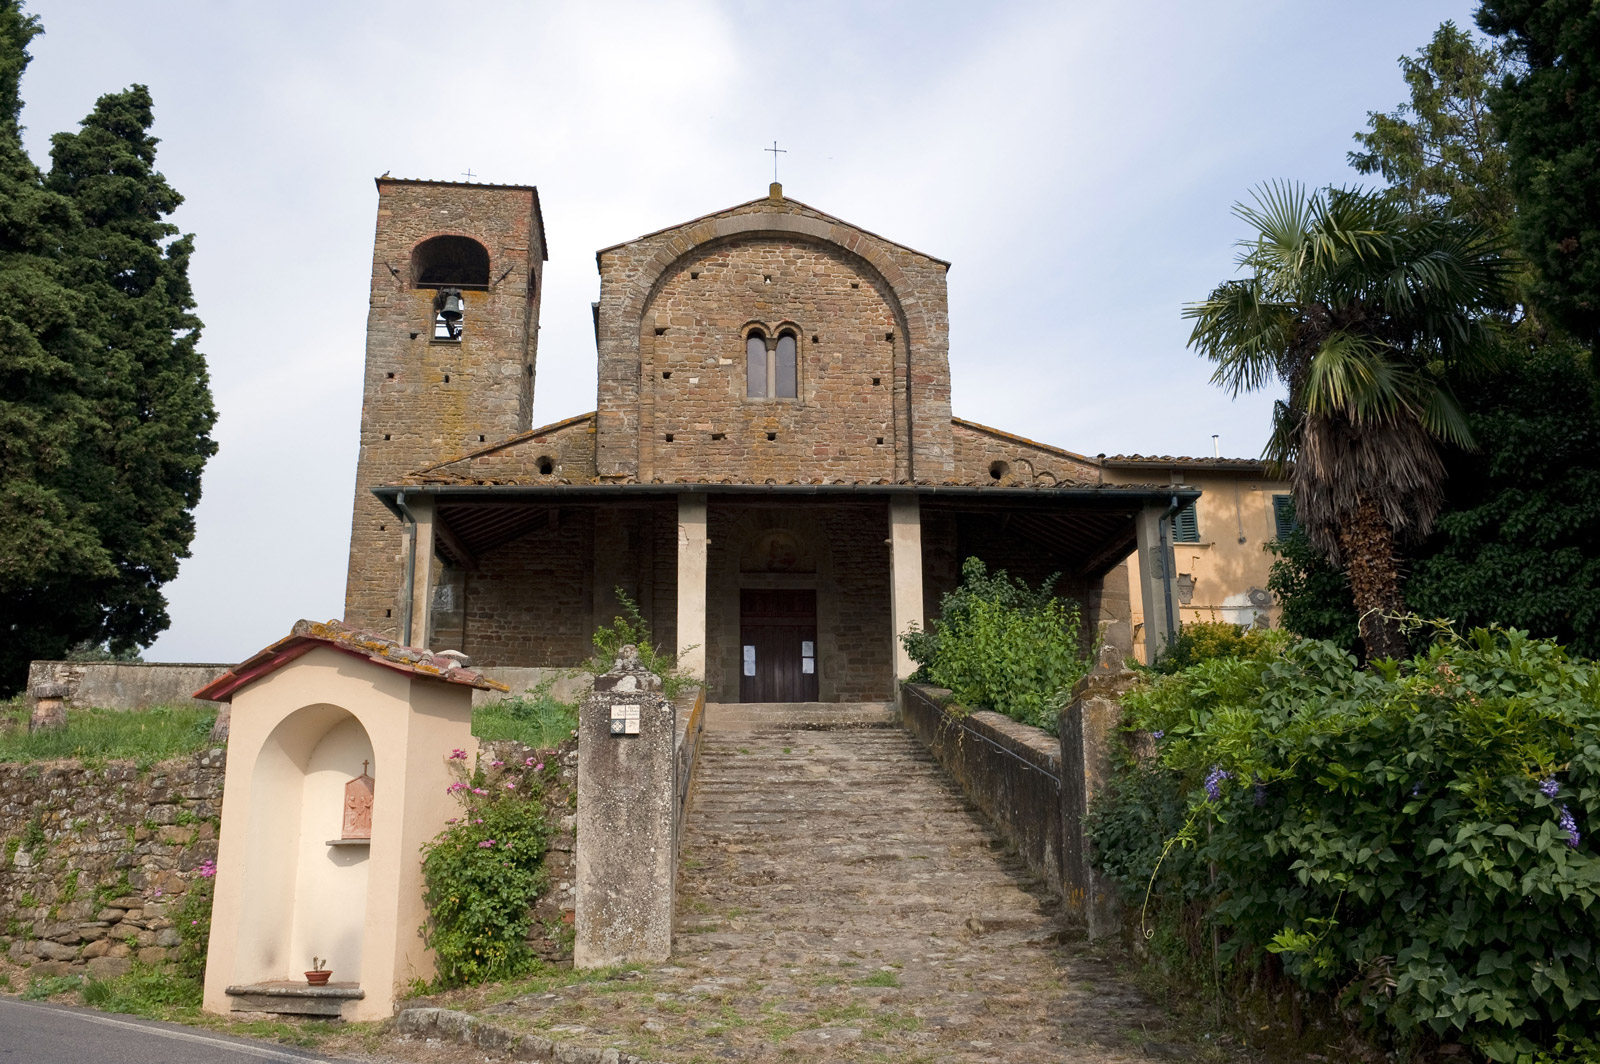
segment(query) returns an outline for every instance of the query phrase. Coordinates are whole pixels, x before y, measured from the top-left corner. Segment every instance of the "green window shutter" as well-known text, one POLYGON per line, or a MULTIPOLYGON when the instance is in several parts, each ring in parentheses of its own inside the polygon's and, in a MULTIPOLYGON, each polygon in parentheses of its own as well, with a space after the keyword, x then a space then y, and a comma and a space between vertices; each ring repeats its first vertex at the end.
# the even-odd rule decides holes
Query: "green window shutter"
POLYGON ((1175 514, 1172 521, 1174 542, 1185 542, 1192 543, 1200 541, 1197 519, 1195 502, 1190 502, 1175 514))
POLYGON ((1295 516, 1292 495, 1280 494, 1272 497, 1277 540, 1284 541, 1299 526, 1295 516))

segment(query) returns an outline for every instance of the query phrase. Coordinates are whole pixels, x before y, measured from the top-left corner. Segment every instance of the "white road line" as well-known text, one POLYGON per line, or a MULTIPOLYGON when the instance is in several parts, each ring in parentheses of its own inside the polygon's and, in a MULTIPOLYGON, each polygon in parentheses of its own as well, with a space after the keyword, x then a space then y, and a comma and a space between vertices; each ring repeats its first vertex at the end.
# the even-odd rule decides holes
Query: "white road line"
MULTIPOLYGON (((63 1014, 89 1022, 138 1031, 180 1041, 188 1041, 220 1047, 268 1060, 291 1062, 295 1064, 327 1064, 323 1058, 291 1053, 191 1032, 168 1029, 65 1008, 44 1008, 45 1011, 59 1015, 63 1014)), ((13 1001, 2 1002, 30 1009, 36 1007, 13 1001)))

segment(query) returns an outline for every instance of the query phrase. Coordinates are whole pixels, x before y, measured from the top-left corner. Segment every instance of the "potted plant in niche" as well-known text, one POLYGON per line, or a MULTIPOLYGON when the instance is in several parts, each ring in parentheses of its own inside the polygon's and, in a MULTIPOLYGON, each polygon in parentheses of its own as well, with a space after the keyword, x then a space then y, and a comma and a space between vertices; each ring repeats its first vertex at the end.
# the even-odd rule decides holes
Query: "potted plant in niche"
POLYGON ((313 969, 308 971, 304 972, 308 984, 312 986, 321 986, 327 984, 332 972, 326 968, 326 959, 313 957, 313 969))

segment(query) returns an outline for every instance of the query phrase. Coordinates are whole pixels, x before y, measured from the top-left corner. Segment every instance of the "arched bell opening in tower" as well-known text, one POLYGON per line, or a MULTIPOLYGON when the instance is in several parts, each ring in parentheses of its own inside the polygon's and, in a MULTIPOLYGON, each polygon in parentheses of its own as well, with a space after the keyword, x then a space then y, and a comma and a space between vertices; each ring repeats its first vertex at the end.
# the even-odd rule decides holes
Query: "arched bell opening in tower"
POLYGON ((449 288, 440 290, 434 299, 435 317, 434 339, 459 340, 462 332, 464 313, 464 305, 460 289, 449 288))

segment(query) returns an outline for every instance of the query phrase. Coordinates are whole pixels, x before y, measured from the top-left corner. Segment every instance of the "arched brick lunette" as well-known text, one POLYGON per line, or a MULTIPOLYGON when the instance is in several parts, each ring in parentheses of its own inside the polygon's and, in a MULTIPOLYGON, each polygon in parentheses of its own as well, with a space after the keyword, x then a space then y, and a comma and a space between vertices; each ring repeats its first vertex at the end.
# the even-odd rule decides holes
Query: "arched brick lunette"
POLYGON ((944 274, 949 265, 786 201, 763 201, 707 218, 602 251, 598 256, 602 285, 595 323, 599 362, 597 406, 597 461, 599 475, 620 480, 634 479, 638 471, 640 360, 639 342, 643 316, 661 280, 676 263, 714 243, 764 235, 802 239, 831 245, 871 267, 891 293, 906 336, 905 383, 908 397, 907 470, 918 481, 944 481, 954 473, 954 448, 950 418, 947 303, 944 274))

